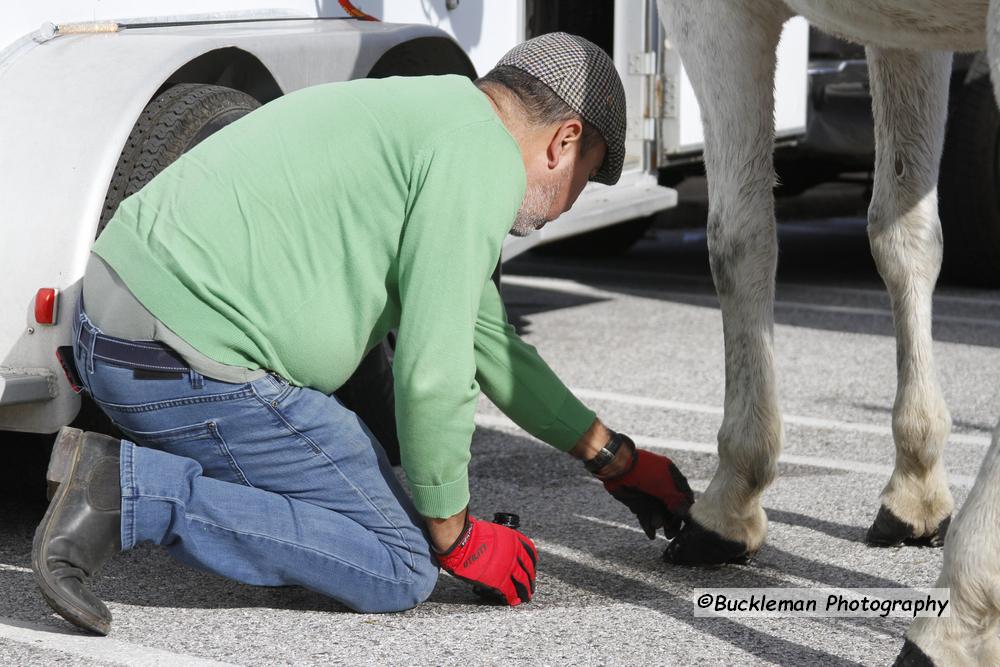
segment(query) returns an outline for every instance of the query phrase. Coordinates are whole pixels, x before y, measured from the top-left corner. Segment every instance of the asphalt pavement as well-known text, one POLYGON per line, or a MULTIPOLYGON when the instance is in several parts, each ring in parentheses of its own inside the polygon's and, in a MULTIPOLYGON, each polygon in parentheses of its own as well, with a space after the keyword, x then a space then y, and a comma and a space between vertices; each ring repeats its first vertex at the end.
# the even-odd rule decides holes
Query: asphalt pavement
MULTIPOLYGON (((7 665, 202 664, 489 665, 887 665, 895 658, 909 620, 900 618, 695 618, 691 592, 698 587, 932 587, 942 563, 939 548, 872 549, 862 542, 894 458, 889 419, 896 386, 890 306, 868 252, 860 188, 828 188, 781 204, 780 255, 774 338, 779 391, 787 432, 779 478, 763 497, 770 519, 769 541, 750 565, 706 569, 670 567, 660 559, 666 540, 648 541, 626 509, 608 496, 577 462, 518 431, 491 404, 481 403, 471 469, 474 514, 515 511, 541 551, 536 600, 515 610, 484 604, 462 583, 443 575, 430 601, 412 611, 390 615, 356 614, 310 591, 246 586, 177 565, 158 548, 143 547, 115 558, 94 586, 116 617, 109 638, 84 637, 50 611, 36 591, 29 568, 31 536, 45 504, 23 498, 0 503, 0 663, 7 665)), ((606 423, 675 460, 697 492, 705 488, 717 464, 714 449, 724 391, 722 320, 709 276, 704 231, 693 225, 705 211, 695 183, 681 205, 627 255, 602 260, 525 256, 507 264, 503 291, 512 319, 524 335, 606 423)), ((957 503, 963 503, 1000 412, 1000 292, 944 283, 935 297, 935 357, 955 426, 945 455, 957 503)))

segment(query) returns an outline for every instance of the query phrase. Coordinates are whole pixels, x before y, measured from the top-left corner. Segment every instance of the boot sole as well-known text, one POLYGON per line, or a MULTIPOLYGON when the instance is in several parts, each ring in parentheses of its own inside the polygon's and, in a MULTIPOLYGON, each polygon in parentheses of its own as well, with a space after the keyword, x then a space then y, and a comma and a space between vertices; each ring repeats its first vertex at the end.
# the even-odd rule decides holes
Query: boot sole
POLYGON ((100 618, 63 597, 51 576, 43 565, 45 560, 41 550, 48 540, 48 534, 52 516, 58 512, 66 494, 66 486, 61 483, 71 478, 75 471, 79 460, 80 448, 83 432, 65 426, 57 438, 49 466, 48 481, 52 483, 51 474, 59 475, 53 497, 34 535, 32 550, 32 570, 43 597, 52 609, 72 624, 90 632, 104 636, 110 632, 110 622, 100 618))

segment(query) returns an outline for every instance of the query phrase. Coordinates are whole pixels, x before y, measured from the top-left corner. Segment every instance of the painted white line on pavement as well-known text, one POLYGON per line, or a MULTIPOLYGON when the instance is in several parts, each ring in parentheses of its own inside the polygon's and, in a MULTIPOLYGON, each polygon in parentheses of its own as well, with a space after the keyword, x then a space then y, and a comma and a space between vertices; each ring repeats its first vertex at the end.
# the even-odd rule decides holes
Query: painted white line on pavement
MULTIPOLYGON (((616 522, 585 515, 573 514, 574 517, 596 524, 637 533, 646 536, 645 531, 640 528, 616 522)), ((663 535, 662 531, 656 532, 656 540, 667 541, 667 538, 663 535)))
MULTIPOLYGON (((650 407, 715 415, 723 415, 723 407, 704 404, 683 402, 580 388, 572 388, 571 391, 580 397, 650 407)), ((782 417, 785 423, 824 429, 868 433, 892 437, 891 427, 886 426, 785 414, 782 417)), ((991 437, 971 434, 953 434, 949 435, 949 442, 986 446, 991 444, 991 437)))
POLYGON ((103 661, 132 666, 147 667, 170 665, 183 665, 187 667, 226 667, 234 664, 216 661, 96 636, 88 636, 53 626, 30 623, 0 616, 0 638, 6 639, 25 644, 33 648, 57 651, 96 661, 103 661))
MULTIPOLYGON (((841 459, 787 454, 783 453, 779 458, 780 463, 846 471, 888 477, 892 471, 892 466, 841 459)), ((717 445, 713 443, 702 443, 680 440, 656 438, 630 434, 630 436, 637 445, 648 448, 663 449, 701 453, 717 456, 717 445)), ((487 427, 518 430, 518 426, 506 417, 482 414, 477 414, 475 419, 477 424, 487 427)), ((949 481, 952 486, 970 488, 975 480, 974 476, 949 474, 949 481)))
MULTIPOLYGON (((663 591, 671 595, 677 595, 676 584, 671 584, 669 580, 662 583, 660 581, 664 571, 656 570, 644 570, 627 565, 618 560, 612 561, 600 558, 591 553, 587 553, 576 549, 545 540, 532 537, 533 541, 543 558, 548 553, 582 565, 631 579, 650 587, 663 591)), ((766 572, 768 576, 789 584, 805 587, 815 585, 814 581, 778 570, 767 568, 766 572)), ((612 524, 613 527, 636 531, 645 536, 643 531, 618 524, 612 524)), ((606 525, 612 522, 597 521, 606 525)), ((741 619, 731 619, 737 622, 741 619)))
MULTIPOLYGON (((690 606, 692 617, 694 608, 693 585, 682 584, 679 591, 677 581, 670 575, 672 567, 665 564, 661 567, 652 565, 645 569, 629 566, 618 559, 612 560, 600 558, 590 553, 544 540, 532 538, 540 553, 543 571, 545 554, 549 554, 586 568, 632 580, 644 587, 671 597, 682 608, 690 606)), ((885 640, 884 633, 877 633, 869 628, 852 624, 835 624, 828 618, 796 618, 796 624, 771 625, 765 628, 751 619, 736 617, 725 618, 725 623, 745 626, 757 638, 763 641, 773 638, 788 644, 814 648, 808 641, 810 634, 802 635, 802 629, 805 624, 821 629, 827 639, 835 634, 843 641, 858 641, 860 637, 872 642, 885 640)), ((700 633, 706 643, 714 646, 727 658, 720 664, 742 664, 755 657, 753 651, 741 653, 747 649, 721 635, 706 631, 696 622, 689 626, 700 633)), ((757 562, 753 567, 757 574, 763 574, 769 579, 792 587, 813 588, 829 588, 829 582, 799 577, 757 562)), ((609 600, 608 605, 617 605, 624 601, 620 595, 591 588, 594 592, 609 600)), ((676 623, 673 611, 654 609, 664 615, 668 624, 676 623)), ((562 582, 580 590, 586 588, 563 577, 562 582)), ((817 655, 832 655, 827 648, 816 646, 817 655)), ((643 606, 642 598, 626 602, 631 607, 643 606)), ((600 574, 590 578, 591 583, 599 583, 600 574)), ((687 621, 677 616, 683 622, 687 621)))
MULTIPOLYGON (((753 567, 760 573, 778 579, 793 586, 808 588, 818 587, 827 587, 829 582, 819 578, 811 578, 798 574, 793 574, 785 571, 778 567, 758 562, 753 567)), ((638 533, 648 540, 643 529, 632 526, 585 515, 573 514, 574 517, 602 526, 638 533)), ((780 523, 794 528, 812 532, 810 529, 783 522, 770 516, 767 520, 771 523, 780 523)), ((830 539, 844 541, 856 546, 862 546, 857 541, 822 535, 820 539, 830 539)), ((657 531, 656 542, 668 542, 662 531, 657 531)), ((828 559, 827 564, 835 562, 828 559)), ((848 565, 848 567, 856 567, 856 565, 848 565)), ((859 569, 858 573, 865 574, 859 569)))
MULTIPOLYGON (((576 549, 533 537, 532 540, 542 555, 548 552, 565 559, 588 566, 606 570, 615 574, 637 580, 647 580, 657 572, 640 570, 618 562, 613 563, 609 561, 603 560, 593 554, 580 551, 576 549)), ((665 586, 654 586, 665 591, 670 590, 665 586)))
MULTIPOLYGON (((597 288, 567 279, 513 275, 503 277, 504 282, 511 285, 531 287, 597 298, 610 299, 621 295, 609 290, 597 288)), ((892 313, 890 309, 847 306, 835 306, 783 300, 775 300, 775 308, 781 307, 814 312, 887 317, 892 318, 892 313)), ((646 294, 673 299, 702 302, 712 306, 717 306, 719 302, 716 296, 697 292, 687 292, 672 290, 663 290, 650 287, 636 287, 628 286, 628 290, 638 296, 646 294)), ((933 315, 934 322, 944 322, 995 327, 1000 327, 1000 319, 942 315, 933 315)))
POLYGON ((0 563, 0 571, 7 571, 25 573, 31 574, 33 572, 30 568, 0 563))
MULTIPOLYGON (((600 298, 612 298, 620 295, 614 292, 601 289, 567 279, 504 274, 502 278, 502 283, 517 286, 545 289, 571 294, 575 294, 600 298)), ((653 292, 657 290, 637 288, 637 291, 653 292)))

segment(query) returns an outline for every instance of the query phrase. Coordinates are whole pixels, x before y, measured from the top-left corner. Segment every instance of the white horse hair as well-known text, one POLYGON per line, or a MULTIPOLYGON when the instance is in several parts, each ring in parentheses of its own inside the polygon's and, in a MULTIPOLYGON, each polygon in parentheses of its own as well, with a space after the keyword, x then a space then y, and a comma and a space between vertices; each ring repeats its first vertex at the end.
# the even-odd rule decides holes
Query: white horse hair
MULTIPOLYGON (((773 193, 773 90, 776 49, 783 23, 794 14, 804 15, 815 27, 866 46, 871 79, 877 155, 868 229, 872 253, 892 301, 897 344, 897 389, 892 418, 897 463, 881 495, 881 506, 867 537, 872 545, 889 546, 915 541, 944 546, 944 565, 937 586, 951 588, 951 618, 917 618, 911 625, 897 665, 1000 665, 1000 425, 967 501, 948 530, 954 504, 941 458, 952 424, 933 365, 931 327, 932 294, 943 257, 936 188, 945 125, 952 52, 986 49, 993 73, 1000 67, 1000 0, 657 0, 669 41, 679 50, 701 106, 706 139, 705 160, 709 186, 708 235, 711 267, 723 314, 726 370, 725 413, 719 433, 719 467, 681 534, 669 545, 664 559, 677 563, 702 564, 746 560, 764 543, 767 520, 759 499, 774 476, 784 433, 776 393, 772 347, 774 287, 777 256, 773 193)), ((994 90, 1000 96, 1000 83, 994 75, 994 90)))

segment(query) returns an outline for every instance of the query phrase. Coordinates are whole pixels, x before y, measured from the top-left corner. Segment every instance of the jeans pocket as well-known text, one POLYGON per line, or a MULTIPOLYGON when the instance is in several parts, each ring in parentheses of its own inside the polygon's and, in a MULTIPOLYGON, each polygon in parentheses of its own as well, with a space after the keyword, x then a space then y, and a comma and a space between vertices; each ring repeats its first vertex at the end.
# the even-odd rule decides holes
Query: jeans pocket
POLYGON ((268 404, 273 408, 278 408, 295 388, 286 380, 280 376, 272 372, 268 372, 267 374, 251 382, 249 386, 255 395, 263 402, 268 404))
POLYGON ((205 476, 224 481, 251 486, 242 470, 232 455, 215 421, 208 421, 158 431, 140 431, 118 425, 128 439, 139 445, 195 460, 201 465, 205 476))

